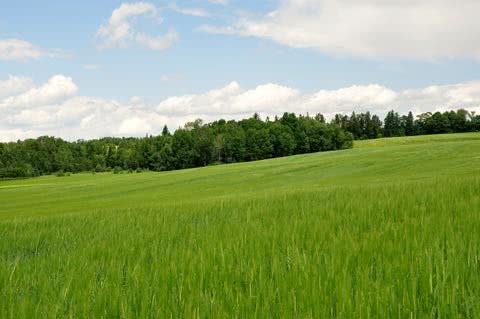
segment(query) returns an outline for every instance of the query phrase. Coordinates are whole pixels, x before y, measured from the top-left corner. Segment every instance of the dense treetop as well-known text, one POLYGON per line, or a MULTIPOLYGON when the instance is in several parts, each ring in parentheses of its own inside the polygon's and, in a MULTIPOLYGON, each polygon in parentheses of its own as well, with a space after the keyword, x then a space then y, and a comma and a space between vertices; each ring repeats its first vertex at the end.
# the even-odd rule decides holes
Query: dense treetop
POLYGON ((103 171, 140 170, 145 169, 159 171, 197 167, 220 163, 228 163, 259 160, 296 154, 351 148, 353 139, 369 139, 383 137, 475 131, 480 131, 480 117, 464 110, 446 112, 426 113, 414 117, 411 112, 401 117, 397 112, 390 111, 382 123, 379 117, 368 112, 348 115, 337 114, 329 124, 320 113, 313 117, 286 113, 280 118, 262 120, 256 113, 250 118, 238 121, 230 121, 220 120, 206 124, 201 120, 188 123, 171 134, 165 125, 161 135, 141 138, 104 138, 95 140, 68 142, 58 138, 46 136, 9 143, 0 143, 0 178, 30 177, 44 174, 87 171, 103 171))
POLYGON ((297 116, 292 113, 285 113, 282 117, 264 121, 256 114, 251 118, 238 121, 230 121, 220 120, 206 124, 201 120, 188 123, 171 134, 167 127, 163 128, 162 134, 158 136, 147 136, 143 138, 104 138, 96 140, 68 142, 61 139, 47 136, 10 143, 0 144, 0 177, 6 178, 25 177, 62 172, 99 171, 141 170, 145 169, 158 171, 180 169, 205 166, 217 163, 228 163, 257 160, 303 153, 343 149, 352 147, 353 136, 334 123, 326 123, 323 117, 297 116))

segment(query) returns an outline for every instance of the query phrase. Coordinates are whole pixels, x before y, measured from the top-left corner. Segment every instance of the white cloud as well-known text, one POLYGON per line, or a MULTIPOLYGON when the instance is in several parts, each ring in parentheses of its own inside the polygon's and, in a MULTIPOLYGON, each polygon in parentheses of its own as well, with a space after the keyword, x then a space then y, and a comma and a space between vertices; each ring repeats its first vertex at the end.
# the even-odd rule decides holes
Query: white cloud
POLYGON ((147 14, 154 15, 158 14, 156 8, 152 4, 140 2, 139 3, 127 4, 125 3, 113 11, 107 24, 100 26, 97 32, 97 36, 101 37, 105 41, 103 46, 109 47, 122 46, 126 46, 126 41, 132 39, 135 33, 131 29, 129 18, 139 15, 145 15, 147 14))
POLYGON ((23 108, 33 108, 37 106, 44 105, 60 101, 72 96, 77 92, 78 88, 71 78, 61 75, 57 75, 50 78, 46 84, 36 88, 32 88, 21 94, 8 97, 0 101, 0 109, 23 108))
POLYGON ((11 96, 21 92, 23 92, 29 89, 33 86, 33 82, 31 78, 26 77, 12 76, 10 75, 7 80, 0 80, 0 98, 11 96))
POLYGON ((413 110, 418 113, 431 110, 431 109, 443 111, 451 109, 462 108, 468 108, 480 112, 480 81, 471 81, 458 84, 439 86, 432 86, 420 89, 403 90, 398 98, 399 102, 403 107, 405 109, 407 105, 410 105, 413 110))
POLYGON ((65 57, 66 55, 61 50, 55 49, 44 49, 37 46, 27 41, 16 39, 0 39, 0 60, 5 60, 9 61, 16 60, 23 60, 38 59, 42 57, 48 57, 52 58, 59 57, 65 57))
POLYGON ((158 23, 162 23, 162 19, 158 14, 158 10, 153 4, 142 2, 126 3, 121 5, 113 11, 107 23, 99 27, 97 33, 97 37, 100 41, 99 46, 101 48, 127 47, 132 42, 136 43, 153 50, 163 50, 173 45, 178 39, 178 34, 174 31, 170 31, 165 34, 157 36, 153 36, 140 32, 135 31, 132 26, 132 19, 138 16, 144 16, 154 20, 158 23))
POLYGON ((17 128, 19 129, 1 129, 0 127, 0 142, 8 142, 12 141, 23 140, 29 138, 35 137, 38 135, 36 135, 38 131, 36 131, 25 129, 17 128))
POLYGON ((403 113, 411 110, 418 114, 422 112, 462 108, 480 111, 480 80, 450 85, 442 85, 396 91, 376 84, 354 86, 332 90, 319 90, 313 93, 303 93, 296 89, 272 83, 262 85, 249 89, 242 88, 239 83, 234 81, 224 87, 199 94, 173 96, 160 101, 157 106, 146 105, 141 97, 135 96, 124 102, 93 97, 77 96, 78 88, 71 78, 61 75, 56 75, 42 85, 32 88, 31 80, 12 76, 0 83, 0 87, 14 88, 4 90, 9 96, 0 101, 2 120, 0 124, 0 140, 5 141, 35 137, 42 135, 53 135, 72 140, 80 138, 86 139, 107 136, 143 136, 147 134, 159 134, 165 123, 171 130, 197 118, 201 118, 208 122, 221 118, 230 119, 239 119, 249 117, 255 112, 259 113, 262 117, 280 115, 284 112, 308 113, 312 114, 323 113, 328 119, 338 112, 342 113, 359 112, 369 110, 383 117, 391 108, 403 113), (24 83, 17 86, 11 83, 24 83))
POLYGON ((197 28, 197 31, 208 33, 217 34, 230 35, 234 35, 238 34, 243 35, 239 28, 234 26, 218 26, 206 25, 202 25, 197 28))
POLYGON ((174 31, 170 31, 162 36, 152 37, 146 34, 142 33, 136 33, 135 38, 136 42, 150 49, 155 50, 164 50, 172 46, 179 39, 178 34, 174 31))
POLYGON ((268 84, 258 86, 254 89, 246 91, 234 98, 231 110, 236 113, 243 113, 248 112, 252 113, 256 112, 260 112, 264 113, 273 111, 276 108, 281 108, 285 105, 288 105, 294 98, 299 96, 299 92, 298 90, 275 84, 270 83, 268 84))
POLYGON ((385 57, 398 57, 430 60, 463 57, 480 59, 480 20, 477 15, 480 10, 480 2, 475 0, 406 0, 394 1, 372 0, 282 0, 276 10, 258 18, 240 18, 233 26, 204 26, 199 29, 205 32, 243 35, 269 39, 284 45, 296 48, 312 48, 331 55, 348 55, 372 58, 385 57))
POLYGON ((233 82, 223 88, 196 95, 173 96, 160 102, 156 109, 158 113, 170 116, 188 116, 192 119, 199 117, 208 120, 214 120, 220 117, 237 119, 247 117, 256 112, 264 116, 280 115, 284 112, 308 113, 313 114, 322 113, 330 119, 336 113, 343 113, 371 111, 383 116, 392 108, 401 112, 414 111, 418 114, 422 112, 462 108, 480 111, 480 80, 452 85, 434 86, 418 89, 412 89, 395 91, 377 84, 359 85, 333 90, 320 90, 311 94, 302 94, 299 90, 275 84, 261 85, 249 90, 243 90, 237 82, 233 82))
POLYGON ((138 96, 133 96, 129 99, 129 103, 132 105, 136 105, 139 106, 144 105, 144 99, 142 97, 138 96))
POLYGON ((372 85, 353 86, 336 90, 321 90, 309 97, 306 101, 304 105, 305 110, 311 112, 317 109, 321 109, 323 113, 344 112, 351 112, 353 108, 364 110, 369 109, 367 108, 374 109, 395 105, 397 103, 398 93, 379 85, 370 84, 372 85))
POLYGON ((124 135, 141 135, 151 131, 152 130, 152 126, 148 123, 147 119, 142 118, 138 117, 134 117, 132 118, 128 118, 124 120, 121 122, 119 127, 116 131, 115 133, 117 134, 124 135))
POLYGON ((169 5, 170 9, 174 11, 185 15, 189 15, 197 17, 208 17, 209 15, 209 13, 203 9, 199 8, 186 8, 178 6, 175 2, 174 2, 169 5))

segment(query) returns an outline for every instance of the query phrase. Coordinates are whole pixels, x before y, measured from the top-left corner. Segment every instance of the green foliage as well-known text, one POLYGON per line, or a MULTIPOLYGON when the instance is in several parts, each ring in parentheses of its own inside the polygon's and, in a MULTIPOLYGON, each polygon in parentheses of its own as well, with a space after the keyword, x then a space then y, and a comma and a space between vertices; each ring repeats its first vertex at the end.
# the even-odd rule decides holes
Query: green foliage
POLYGON ((0 178, 24 178, 38 176, 37 172, 30 164, 26 164, 22 162, 18 162, 15 166, 12 166, 0 167, 0 178))
POLYGON ((262 121, 257 113, 251 118, 238 121, 229 121, 221 120, 206 124, 199 120, 185 124, 184 128, 177 129, 172 135, 165 125, 160 136, 147 136, 143 138, 105 138, 98 140, 68 142, 52 137, 41 137, 13 143, 0 143, 0 178, 30 177, 62 171, 67 172, 93 171, 100 172, 126 170, 147 170, 162 171, 207 166, 213 163, 234 163, 303 153, 347 148, 352 144, 335 145, 334 140, 342 141, 341 133, 334 124, 326 124, 323 116, 317 115, 315 119, 296 115, 292 113, 285 113, 283 117, 274 121, 262 121), (313 143, 322 144, 311 148, 313 143))
POLYGON ((346 130, 352 134, 355 139, 372 139, 380 137, 382 135, 383 131, 382 123, 377 115, 372 116, 369 112, 357 114, 353 112, 350 117, 346 115, 336 114, 332 122, 338 126, 346 130))
POLYGON ((415 119, 412 113, 402 116, 393 111, 388 113, 383 124, 377 115, 366 113, 352 113, 351 116, 337 114, 330 123, 326 123, 325 118, 320 113, 313 117, 286 113, 280 118, 262 120, 257 113, 250 118, 238 121, 219 120, 211 123, 204 123, 200 120, 188 123, 171 134, 166 126, 160 135, 141 138, 104 138, 96 140, 68 142, 61 139, 47 136, 10 143, 0 143, 0 178, 23 178, 56 173, 60 171, 77 173, 86 171, 105 172, 119 170, 143 170, 164 171, 205 166, 213 164, 243 162, 291 155, 351 148, 353 140, 374 139, 384 136, 388 137, 461 132, 480 131, 480 116, 462 109, 455 111, 419 114, 415 119))
POLYGON ((226 126, 225 131, 223 135, 223 146, 224 162, 227 163, 241 162, 244 159, 246 151, 246 139, 244 131, 241 129, 239 129, 235 123, 228 123, 226 126))
POLYGON ((273 153, 274 157, 280 157, 285 156, 292 155, 294 150, 296 146, 295 137, 293 132, 289 126, 283 125, 279 123, 274 123, 270 128, 270 139, 273 146, 273 153))
POLYGON ((272 143, 268 129, 264 128, 257 129, 249 128, 245 134, 245 144, 246 142, 245 156, 247 161, 252 161, 266 159, 272 157, 273 151, 273 147, 272 143))
POLYGON ((403 129, 401 119, 398 113, 393 111, 388 112, 384 122, 384 134, 383 132, 384 137, 400 136, 404 136, 405 131, 403 129))
POLYGON ((404 131, 406 136, 410 136, 415 135, 415 123, 414 119, 413 114, 412 112, 409 112, 407 116, 402 118, 402 120, 404 124, 404 131))
POLYGON ((463 132, 473 132, 480 131, 480 116, 476 115, 465 110, 460 109, 456 111, 438 112, 432 114, 430 112, 419 114, 415 120, 411 111, 405 116, 401 116, 393 110, 387 113, 383 127, 382 123, 376 115, 371 116, 369 112, 357 114, 354 112, 350 117, 346 115, 337 114, 332 122, 351 133, 352 133, 355 139, 372 139, 382 137, 391 137, 421 135, 463 132))

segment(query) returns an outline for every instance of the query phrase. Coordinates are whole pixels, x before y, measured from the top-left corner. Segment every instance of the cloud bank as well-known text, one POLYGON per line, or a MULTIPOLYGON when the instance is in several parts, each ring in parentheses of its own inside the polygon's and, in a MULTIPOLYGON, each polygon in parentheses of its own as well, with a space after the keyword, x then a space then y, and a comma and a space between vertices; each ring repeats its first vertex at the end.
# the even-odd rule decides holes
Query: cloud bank
POLYGON ((271 40, 289 47, 314 49, 327 54, 365 57, 370 58, 396 57, 429 60, 449 58, 469 58, 480 59, 480 20, 477 15, 480 10, 480 2, 475 0, 399 0, 395 1, 373 0, 281 0, 277 9, 261 17, 239 17, 233 25, 221 26, 203 25, 200 30, 206 32, 258 37, 271 40))
POLYGON ((72 78, 62 75, 54 75, 45 83, 35 86, 32 79, 24 77, 10 76, 4 80, 0 80, 0 110, 3 115, 0 125, 0 141, 11 141, 44 135, 52 135, 71 140, 93 138, 108 136, 143 136, 147 134, 159 134, 165 123, 171 129, 175 129, 199 117, 209 122, 220 118, 231 119, 239 119, 249 117, 255 112, 259 113, 262 117, 280 115, 284 112, 308 113, 312 114, 321 113, 330 119, 336 113, 360 112, 369 110, 382 116, 392 108, 402 113, 412 110, 416 114, 428 111, 444 111, 449 109, 466 108, 470 110, 480 112, 480 81, 476 81, 414 89, 396 91, 377 84, 359 85, 333 90, 321 90, 311 93, 304 93, 297 89, 270 83, 247 89, 234 81, 223 87, 200 94, 180 95, 167 98, 154 105, 146 105, 142 98, 136 96, 125 102, 78 95, 79 89, 72 78))

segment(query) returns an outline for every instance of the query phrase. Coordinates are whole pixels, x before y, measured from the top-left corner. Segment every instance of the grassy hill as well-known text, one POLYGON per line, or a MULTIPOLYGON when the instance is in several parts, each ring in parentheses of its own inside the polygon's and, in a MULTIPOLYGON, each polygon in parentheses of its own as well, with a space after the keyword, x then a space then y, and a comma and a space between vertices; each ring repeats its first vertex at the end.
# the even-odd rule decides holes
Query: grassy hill
POLYGON ((152 317, 220 317, 307 317, 475 317, 480 315, 480 240, 480 133, 470 133, 361 141, 350 150, 295 156, 269 160, 160 173, 122 174, 81 174, 64 177, 49 176, 32 179, 0 182, 0 317, 152 317))

